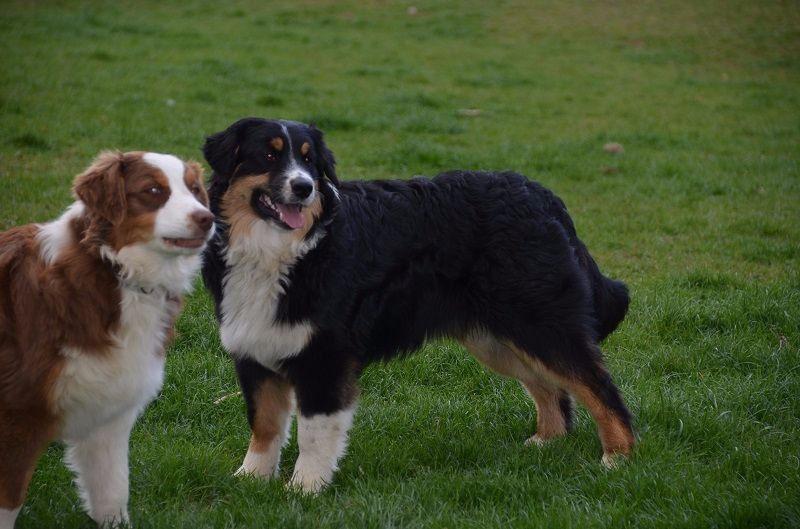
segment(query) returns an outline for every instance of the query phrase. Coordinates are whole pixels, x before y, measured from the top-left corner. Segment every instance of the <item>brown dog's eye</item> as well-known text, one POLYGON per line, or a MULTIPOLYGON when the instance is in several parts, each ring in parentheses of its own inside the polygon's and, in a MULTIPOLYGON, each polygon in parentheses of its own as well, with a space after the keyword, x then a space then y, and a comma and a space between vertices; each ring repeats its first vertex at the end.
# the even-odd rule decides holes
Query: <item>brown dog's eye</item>
POLYGON ((157 196, 163 193, 163 188, 159 186, 152 186, 146 190, 147 193, 154 196, 157 196))

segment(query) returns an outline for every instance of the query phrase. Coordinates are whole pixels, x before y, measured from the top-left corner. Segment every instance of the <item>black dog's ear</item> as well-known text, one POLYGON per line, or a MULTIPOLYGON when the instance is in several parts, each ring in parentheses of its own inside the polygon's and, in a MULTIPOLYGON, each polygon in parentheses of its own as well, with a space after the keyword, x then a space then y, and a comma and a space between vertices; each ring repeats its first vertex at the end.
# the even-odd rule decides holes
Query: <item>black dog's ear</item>
POLYGON ((235 168, 238 149, 238 131, 232 126, 225 130, 214 134, 207 138, 202 150, 204 156, 216 175, 231 177, 235 168))
POLYGON ((335 172, 335 159, 332 151, 328 149, 324 141, 322 131, 311 125, 310 127, 316 150, 317 167, 320 173, 325 175, 336 187, 341 186, 335 172))
POLYGON ((202 149, 205 158, 215 173, 224 177, 229 178, 233 175, 237 165, 239 149, 243 131, 251 127, 264 122, 262 118, 249 117, 240 119, 223 131, 215 133, 208 137, 202 149))

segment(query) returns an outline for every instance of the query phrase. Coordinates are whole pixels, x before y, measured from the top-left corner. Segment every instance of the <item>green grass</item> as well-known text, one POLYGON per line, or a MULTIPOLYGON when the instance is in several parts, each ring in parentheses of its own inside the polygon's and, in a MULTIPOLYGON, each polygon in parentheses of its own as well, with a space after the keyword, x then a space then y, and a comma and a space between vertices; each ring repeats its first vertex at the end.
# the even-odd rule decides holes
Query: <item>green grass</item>
MULTIPOLYGON (((298 449, 289 444, 280 482, 232 478, 246 451, 249 434, 241 397, 214 401, 238 390, 231 363, 221 349, 209 299, 200 285, 190 299, 169 357, 165 388, 134 429, 131 456, 131 519, 136 527, 355 527, 359 528, 586 527, 800 527, 800 215, 800 10, 794 2, 666 2, 476 1, 419 3, 417 16, 407 15, 408 2, 135 2, 3 2, 0 18, 0 229, 56 217, 70 201, 70 181, 102 149, 165 151, 196 159, 205 136, 248 114, 316 122, 324 129, 344 179, 406 177, 453 168, 511 169, 525 173, 556 191, 566 201, 581 235, 605 272, 628 281, 634 299, 628 319, 604 346, 613 374, 634 414, 641 440, 631 461, 613 473, 603 470, 594 426, 582 410, 575 433, 540 450, 521 446, 534 429, 535 410, 516 383, 488 374, 455 343, 437 341, 409 360, 369 368, 362 378, 363 394, 348 453, 332 487, 318 497, 302 497, 283 490, 298 449), (601 147, 611 141, 624 144, 624 155, 606 154, 601 147)), ((40 461, 18 528, 88 526, 56 443, 40 461)))

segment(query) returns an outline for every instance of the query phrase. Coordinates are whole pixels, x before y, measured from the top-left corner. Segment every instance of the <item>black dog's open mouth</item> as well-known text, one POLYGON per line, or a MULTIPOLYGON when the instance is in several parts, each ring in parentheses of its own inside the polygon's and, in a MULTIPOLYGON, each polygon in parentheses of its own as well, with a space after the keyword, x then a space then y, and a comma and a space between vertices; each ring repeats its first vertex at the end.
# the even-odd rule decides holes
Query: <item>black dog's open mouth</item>
POLYGON ((287 229, 295 229, 302 228, 305 221, 302 212, 302 206, 299 204, 284 204, 272 199, 264 190, 256 190, 252 196, 252 205, 262 218, 275 221, 278 225, 287 229))

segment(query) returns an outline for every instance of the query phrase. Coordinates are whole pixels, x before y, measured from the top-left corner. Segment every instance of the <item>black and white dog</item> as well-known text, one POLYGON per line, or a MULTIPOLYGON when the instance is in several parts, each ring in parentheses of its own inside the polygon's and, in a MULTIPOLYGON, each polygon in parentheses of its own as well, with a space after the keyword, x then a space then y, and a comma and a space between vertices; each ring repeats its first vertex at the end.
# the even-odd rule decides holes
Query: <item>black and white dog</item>
POLYGON ((562 201, 540 185, 514 173, 450 171, 431 179, 419 177, 406 181, 338 182, 334 169, 334 159, 317 128, 297 122, 245 118, 208 138, 203 150, 213 172, 208 196, 219 228, 206 254, 203 276, 215 299, 222 343, 235 360, 253 434, 240 472, 275 477, 295 404, 297 408, 299 454, 291 484, 315 492, 331 481, 345 449, 357 402, 359 374, 366 364, 418 349, 429 337, 448 336, 460 340, 477 359, 500 374, 521 380, 537 407, 537 432, 527 442, 538 444, 567 433, 573 422, 572 395, 587 407, 598 427, 606 465, 612 466, 617 455, 629 455, 634 444, 630 415, 606 368, 598 344, 624 318, 629 301, 625 284, 603 277, 576 233, 562 201))

